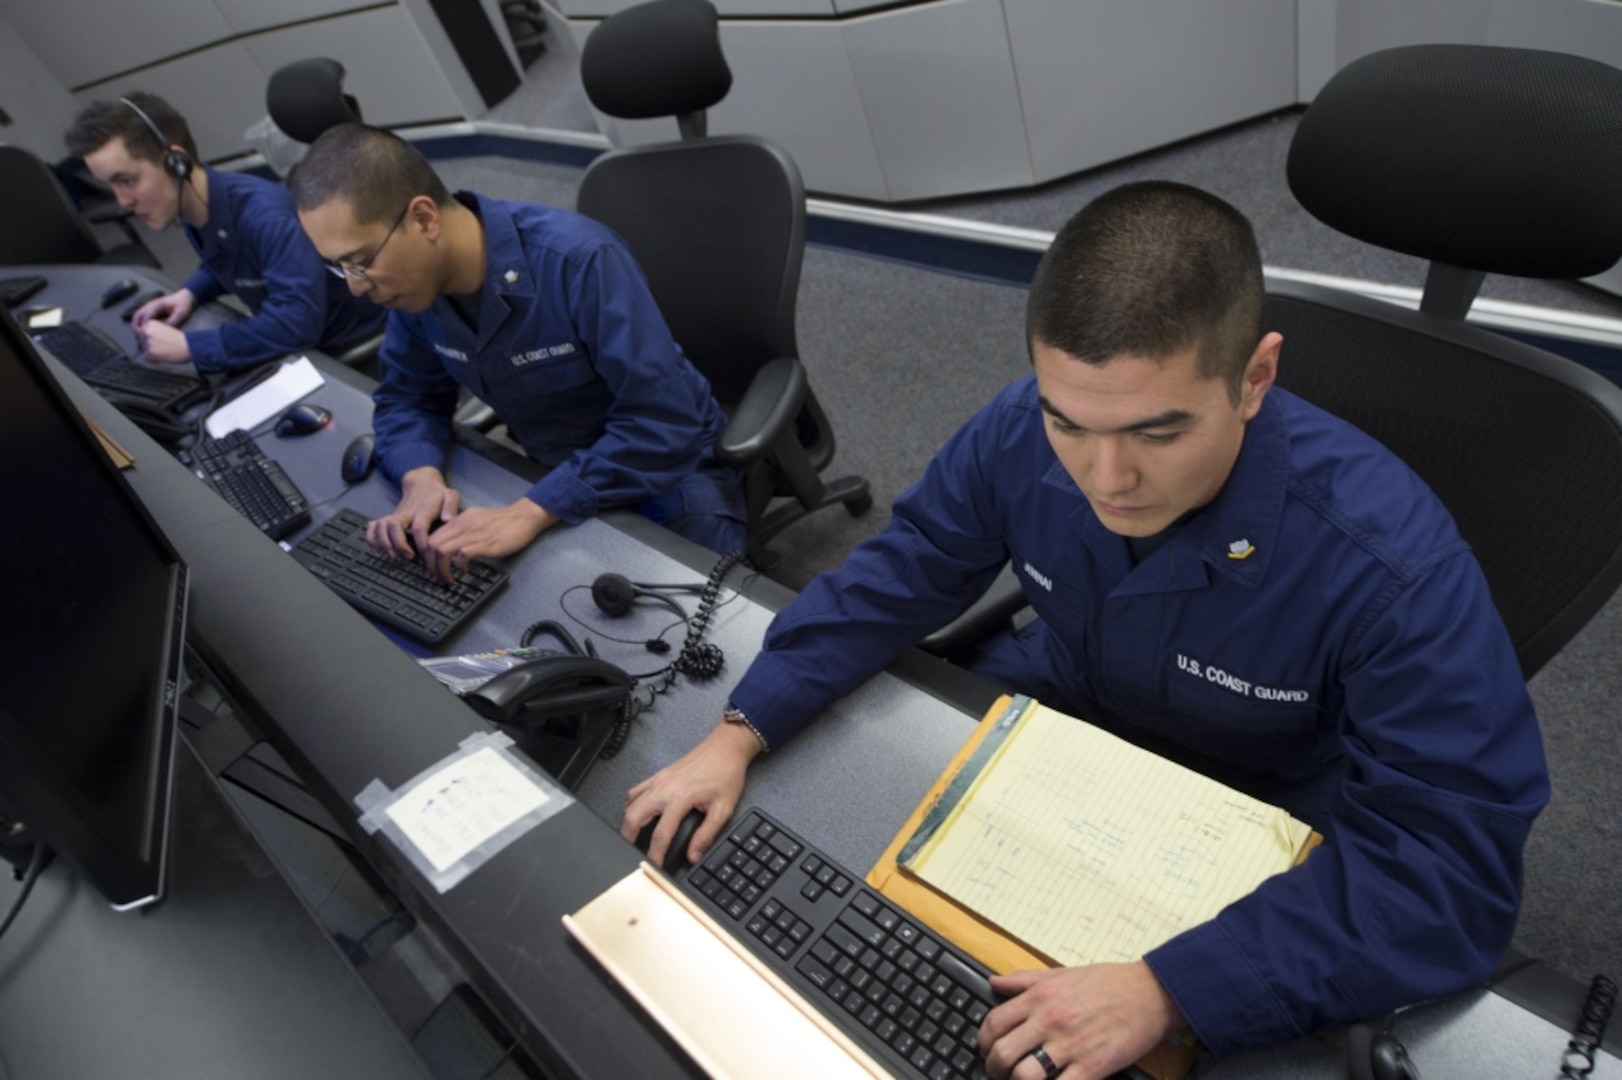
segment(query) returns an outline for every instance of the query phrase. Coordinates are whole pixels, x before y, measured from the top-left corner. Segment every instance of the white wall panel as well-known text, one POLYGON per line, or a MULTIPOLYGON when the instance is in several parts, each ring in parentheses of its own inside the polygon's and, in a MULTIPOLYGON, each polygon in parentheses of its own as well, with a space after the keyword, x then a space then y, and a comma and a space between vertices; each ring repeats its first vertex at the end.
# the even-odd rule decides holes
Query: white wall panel
MULTIPOLYGON (((721 18, 828 16, 835 14, 835 0, 711 0, 721 18)), ((555 0, 563 12, 571 18, 601 18, 641 2, 643 0, 555 0)), ((871 2, 888 2, 888 0, 871 0, 871 2)))
POLYGON ((66 88, 76 88, 230 36, 233 30, 212 0, 162 0, 162 4, 125 2, 117 0, 0 0, 0 13, 6 14, 27 43, 66 88))
POLYGON ((83 105, 94 99, 119 97, 135 89, 156 93, 176 107, 186 118, 203 159, 232 155, 245 149, 244 128, 265 114, 264 97, 267 76, 243 44, 228 44, 197 52, 124 78, 97 85, 76 95, 83 105))
POLYGON ((11 124, 0 128, 0 142, 22 146, 46 161, 56 161, 66 154, 62 136, 79 108, 75 99, 24 41, 4 13, 0 10, 0 106, 11 118, 11 124))
POLYGON ((1295 103, 1295 0, 1049 0, 1006 0, 1005 7, 1037 181, 1075 172, 1295 103))
POLYGON ((238 34, 254 32, 305 20, 334 16, 372 5, 363 0, 263 0, 212 0, 234 32, 238 34))
POLYGON ((1610 0, 1497 0, 1492 9, 1487 38, 1488 44, 1544 49, 1582 56, 1622 69, 1622 2, 1610 0))
MULTIPOLYGON (((344 90, 357 98, 366 121, 382 125, 405 124, 423 120, 460 118, 463 114, 459 101, 411 18, 402 8, 393 6, 289 28, 248 39, 248 48, 265 77, 286 63, 315 56, 328 56, 345 65, 344 90)), ((252 119, 265 115, 262 84, 258 111, 252 119)))
POLYGON ((954 193, 1028 185, 1034 180, 1000 0, 945 0, 845 22, 844 39, 891 199, 908 200, 954 193))
MULTIPOLYGON (((1409 0, 1337 0, 1336 52, 1338 61, 1337 69, 1370 52, 1397 46, 1427 43, 1486 44, 1491 7, 1489 0, 1424 0, 1423 4, 1409 0)), ((1544 0, 1524 0, 1529 10, 1545 5, 1544 0)))

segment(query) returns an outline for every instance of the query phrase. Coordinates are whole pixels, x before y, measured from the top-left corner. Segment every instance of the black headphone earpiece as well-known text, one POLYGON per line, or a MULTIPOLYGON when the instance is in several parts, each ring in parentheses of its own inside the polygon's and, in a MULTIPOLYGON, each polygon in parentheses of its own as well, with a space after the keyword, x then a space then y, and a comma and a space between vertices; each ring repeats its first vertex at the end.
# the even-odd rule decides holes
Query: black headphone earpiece
POLYGON ((182 151, 171 148, 165 152, 162 160, 165 171, 178 180, 184 181, 189 178, 193 165, 191 158, 182 151))
POLYGON ((661 585, 633 582, 623 575, 615 572, 605 572, 596 578, 591 587, 591 596, 598 609, 610 617, 622 617, 630 612, 638 599, 644 598, 668 608, 679 618, 685 621, 689 616, 674 599, 664 594, 668 591, 683 592, 698 592, 703 586, 679 585, 661 585))
POLYGON ((160 129, 147 113, 128 98, 119 98, 120 101, 137 114, 158 141, 160 147, 165 147, 161 160, 164 171, 177 180, 184 181, 189 177, 193 167, 192 159, 187 153, 171 145, 160 129))

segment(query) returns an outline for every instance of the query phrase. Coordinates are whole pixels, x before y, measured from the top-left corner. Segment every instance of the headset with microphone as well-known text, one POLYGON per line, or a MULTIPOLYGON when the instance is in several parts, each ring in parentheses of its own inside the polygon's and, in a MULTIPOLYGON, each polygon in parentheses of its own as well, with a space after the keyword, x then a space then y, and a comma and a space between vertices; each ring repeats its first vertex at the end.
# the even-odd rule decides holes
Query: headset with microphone
POLYGON ((644 598, 667 608, 684 622, 688 619, 687 613, 668 593, 700 594, 707 588, 707 584, 656 584, 630 581, 625 575, 613 572, 605 572, 598 576, 591 585, 591 596, 598 609, 610 617, 621 617, 630 613, 638 600, 644 598))
POLYGON ((157 140, 162 152, 161 162, 164 171, 182 183, 189 178, 193 168, 193 162, 189 154, 173 145, 164 135, 160 128, 145 111, 128 98, 118 99, 133 111, 143 122, 157 140))
MULTIPOLYGON (((693 584, 659 584, 631 581, 623 574, 608 572, 600 574, 590 586, 591 596, 599 611, 610 618, 628 616, 639 601, 646 600, 669 610, 686 629, 686 635, 674 659, 657 671, 633 675, 638 679, 653 679, 648 700, 642 706, 651 705, 652 699, 669 688, 679 673, 701 680, 717 676, 725 662, 723 651, 712 643, 701 641, 720 601, 721 583, 728 572, 745 558, 744 552, 735 552, 721 557, 713 566, 705 582, 693 584), (690 615, 670 593, 686 593, 698 596, 697 610, 690 615)), ((640 642, 648 651, 660 654, 668 653, 671 647, 661 635, 640 642)), ((634 642, 607 637, 630 645, 634 642)))

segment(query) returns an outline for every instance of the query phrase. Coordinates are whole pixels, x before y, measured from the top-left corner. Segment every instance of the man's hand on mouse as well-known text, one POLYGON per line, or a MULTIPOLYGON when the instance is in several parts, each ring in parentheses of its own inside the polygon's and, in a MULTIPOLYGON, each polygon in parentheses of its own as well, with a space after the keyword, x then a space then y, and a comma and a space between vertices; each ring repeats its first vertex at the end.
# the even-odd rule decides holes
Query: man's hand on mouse
POLYGON ((194 311, 196 304, 195 296, 189 289, 184 288, 156 298, 142 305, 130 318, 131 325, 139 334, 150 322, 157 321, 175 328, 184 323, 194 311))
POLYGON ((659 818, 646 854, 655 865, 663 865, 669 844, 686 812, 697 807, 706 815, 689 844, 688 862, 696 864, 715 840, 732 815, 741 796, 749 763, 764 749, 749 727, 721 722, 700 743, 677 760, 629 790, 620 834, 633 843, 649 820, 659 818))

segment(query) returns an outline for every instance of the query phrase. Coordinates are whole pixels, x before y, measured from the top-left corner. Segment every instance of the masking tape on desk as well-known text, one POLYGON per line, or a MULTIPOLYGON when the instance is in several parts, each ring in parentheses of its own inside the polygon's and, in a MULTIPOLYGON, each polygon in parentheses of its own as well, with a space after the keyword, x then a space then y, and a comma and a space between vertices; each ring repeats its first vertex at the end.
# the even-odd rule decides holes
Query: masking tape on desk
POLYGON ((515 840, 574 802, 573 798, 518 753, 509 738, 497 731, 472 735, 457 750, 392 791, 376 779, 354 798, 361 811, 359 822, 369 835, 382 831, 439 892, 443 894, 515 840))

